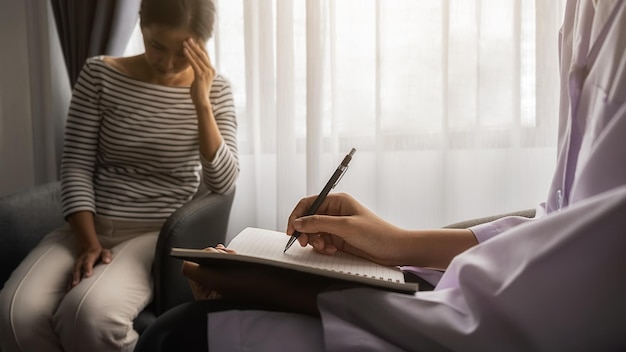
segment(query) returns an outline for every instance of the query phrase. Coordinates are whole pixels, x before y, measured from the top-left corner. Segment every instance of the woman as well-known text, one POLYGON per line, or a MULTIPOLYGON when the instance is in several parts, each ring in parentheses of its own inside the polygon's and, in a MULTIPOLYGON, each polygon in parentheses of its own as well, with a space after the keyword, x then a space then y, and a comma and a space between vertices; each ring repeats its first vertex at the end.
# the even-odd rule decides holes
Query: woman
POLYGON ((132 57, 95 57, 87 60, 74 89, 67 125, 61 173, 63 213, 69 225, 47 235, 14 272, 0 293, 0 343, 3 351, 133 351, 138 335, 133 329, 133 319, 151 300, 152 286, 150 270, 159 229, 170 214, 194 196, 202 183, 210 192, 227 193, 234 187, 239 171, 236 141, 237 124, 230 86, 224 78, 216 74, 203 44, 211 37, 216 9, 211 0, 143 0, 140 9, 140 22, 146 53, 132 57))
MULTIPOLYGON (((294 283, 252 268, 241 270, 199 266, 186 261, 183 268, 198 299, 223 298, 182 305, 167 312, 145 331, 138 345, 138 351, 153 351, 192 341, 204 351, 269 351, 276 350, 321 351, 626 351, 624 328, 626 284, 625 228, 626 192, 626 69, 626 1, 600 1, 568 0, 561 34, 561 103, 558 159, 551 189, 538 217, 520 224, 519 219, 505 218, 463 231, 418 231, 401 229, 383 220, 346 194, 330 194, 318 209, 318 215, 306 216, 306 211, 314 201, 313 197, 305 198, 296 206, 289 219, 287 235, 299 230, 298 241, 323 253, 348 252, 388 265, 414 265, 447 268, 434 291, 408 295, 366 288, 324 287, 314 282, 294 283), (202 333, 201 337, 190 337, 185 330, 192 319, 202 333)), ((209 250, 230 252, 219 246, 209 250)))

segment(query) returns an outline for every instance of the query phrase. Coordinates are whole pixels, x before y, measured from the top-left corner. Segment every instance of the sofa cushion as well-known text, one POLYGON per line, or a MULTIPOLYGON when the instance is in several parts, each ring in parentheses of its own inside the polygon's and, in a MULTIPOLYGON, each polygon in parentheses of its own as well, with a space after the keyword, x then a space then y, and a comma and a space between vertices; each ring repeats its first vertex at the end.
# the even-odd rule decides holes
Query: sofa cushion
POLYGON ((45 235, 51 231, 64 225, 64 220, 61 212, 60 199, 60 185, 58 181, 32 188, 27 191, 1 197, 0 202, 0 287, 3 287, 5 282, 13 271, 28 253, 41 239, 45 235))

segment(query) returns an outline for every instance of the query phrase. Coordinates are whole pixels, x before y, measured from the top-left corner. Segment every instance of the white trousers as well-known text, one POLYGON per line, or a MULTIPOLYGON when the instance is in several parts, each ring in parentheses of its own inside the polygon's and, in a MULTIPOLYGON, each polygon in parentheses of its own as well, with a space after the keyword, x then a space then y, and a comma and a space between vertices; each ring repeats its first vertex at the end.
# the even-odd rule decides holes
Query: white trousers
POLYGON ((68 291, 68 285, 77 255, 76 242, 69 225, 54 231, 44 237, 15 270, 0 292, 0 347, 3 352, 22 351, 87 351, 91 352, 110 351, 132 351, 139 336, 133 329, 133 320, 152 299, 152 283, 151 270, 158 233, 163 223, 159 221, 142 222, 113 220, 96 216, 96 231, 101 245, 112 250, 112 261, 108 264, 97 264, 91 277, 83 279, 78 285, 68 291))

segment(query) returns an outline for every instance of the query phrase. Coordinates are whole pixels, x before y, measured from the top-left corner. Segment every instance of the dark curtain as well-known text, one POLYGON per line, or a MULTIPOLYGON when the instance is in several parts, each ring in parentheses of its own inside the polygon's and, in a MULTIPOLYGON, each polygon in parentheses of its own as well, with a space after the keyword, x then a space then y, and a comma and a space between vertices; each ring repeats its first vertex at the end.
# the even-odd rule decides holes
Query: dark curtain
POLYGON ((84 63, 87 58, 98 55, 121 56, 138 18, 139 5, 141 0, 51 0, 57 29, 71 85, 73 87, 84 63))

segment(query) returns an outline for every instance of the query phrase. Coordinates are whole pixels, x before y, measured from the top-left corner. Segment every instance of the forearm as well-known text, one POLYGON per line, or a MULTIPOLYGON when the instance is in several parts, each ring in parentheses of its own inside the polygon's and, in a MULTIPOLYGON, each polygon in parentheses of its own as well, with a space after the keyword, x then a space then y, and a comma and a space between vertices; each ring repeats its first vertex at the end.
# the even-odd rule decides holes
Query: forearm
POLYGON ((309 243, 319 252, 331 254, 338 250, 362 257, 383 265, 396 266, 415 266, 445 269, 454 257, 477 244, 476 237, 469 229, 460 229, 405 230, 390 223, 379 217, 346 193, 333 193, 328 196, 318 211, 322 214, 333 214, 306 216, 302 215, 314 200, 314 196, 306 198, 300 201, 290 216, 288 234, 295 230, 305 235, 299 239, 301 244, 309 243))
POLYGON ((404 230, 397 236, 391 260, 398 265, 407 265, 445 269, 454 257, 468 249, 478 244, 475 236, 469 229, 433 229, 431 230, 404 230))
POLYGON ((234 186, 239 174, 239 168, 237 142, 237 123, 233 99, 228 86, 221 87, 214 87, 216 100, 215 105, 210 105, 210 100, 206 100, 207 107, 198 106, 198 125, 203 177, 203 181, 207 189, 213 192, 221 194, 229 192, 234 186))
POLYGON ((94 218, 93 213, 89 211, 79 211, 68 216, 68 221, 74 234, 79 250, 86 250, 90 248, 96 248, 100 247, 100 244, 96 234, 94 218))
POLYGON ((198 118, 198 127, 199 149, 201 154, 205 159, 210 161, 213 160, 217 152, 223 141, 223 139, 213 113, 211 105, 207 98, 207 102, 195 105, 198 118))

